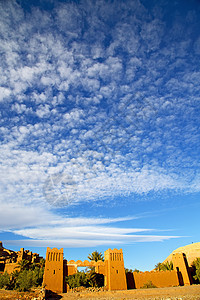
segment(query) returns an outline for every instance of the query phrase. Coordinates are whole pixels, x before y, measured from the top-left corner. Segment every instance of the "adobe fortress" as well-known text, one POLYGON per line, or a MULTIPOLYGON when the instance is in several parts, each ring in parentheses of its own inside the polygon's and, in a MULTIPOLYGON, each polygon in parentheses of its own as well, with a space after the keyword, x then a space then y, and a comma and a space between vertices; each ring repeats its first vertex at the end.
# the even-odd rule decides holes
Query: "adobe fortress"
MULTIPOLYGON (((200 243, 196 243, 174 250, 165 261, 172 261, 174 270, 170 271, 156 271, 154 270, 150 272, 130 272, 125 274, 123 253, 122 249, 109 249, 104 252, 104 261, 100 260, 96 262, 95 261, 81 260, 76 261, 72 260, 68 261, 63 258, 63 248, 59 249, 55 248, 47 248, 46 257, 45 268, 43 280, 43 284, 47 290, 50 290, 57 293, 67 292, 67 285, 65 281, 65 277, 77 273, 78 267, 94 267, 96 272, 104 275, 104 288, 108 290, 122 290, 140 288, 150 280, 156 287, 166 287, 184 285, 190 285, 193 283, 191 273, 191 264, 195 258, 200 257, 200 243)), ((2 242, 0 242, 0 273, 6 272, 10 274, 19 267, 18 263, 23 259, 36 263, 40 261, 41 257, 37 254, 23 248, 16 252, 3 247, 2 242)))
POLYGON ((105 287, 109 290, 123 290, 127 289, 126 277, 125 273, 124 264, 123 254, 122 249, 118 250, 118 249, 111 250, 110 248, 104 252, 105 261, 100 260, 96 262, 87 260, 83 261, 79 260, 75 262, 74 260, 66 261, 68 260, 63 260, 63 247, 59 250, 55 248, 47 248, 45 267, 43 283, 46 289, 51 291, 60 293, 67 292, 67 287, 65 283, 65 277, 77 273, 77 267, 95 267, 95 272, 99 273, 104 275, 104 283, 105 287))
POLYGON ((104 288, 111 291, 114 290, 124 290, 136 288, 140 288, 150 280, 157 287, 166 287, 184 285, 192 285, 192 278, 185 254, 181 252, 175 253, 172 255, 172 259, 174 270, 170 271, 162 271, 140 272, 139 273, 135 272, 125 274, 124 262, 122 249, 109 249, 104 252, 104 261, 90 261, 86 260, 82 261, 80 260, 76 261, 72 260, 68 261, 63 259, 63 248, 59 249, 55 248, 51 249, 48 246, 46 254, 46 259, 43 283, 46 289, 58 293, 67 292, 67 286, 65 282, 65 277, 77 273, 77 267, 95 267, 95 272, 99 273, 104 275, 104 288))
POLYGON ((0 273, 5 272, 6 272, 9 274, 10 274, 19 267, 18 263, 22 260, 24 259, 27 260, 32 263, 38 263, 42 257, 38 256, 40 255, 36 253, 32 253, 32 252, 28 250, 24 250, 24 248, 21 248, 20 251, 15 252, 15 251, 4 248, 2 243, 0 240, 0 273))

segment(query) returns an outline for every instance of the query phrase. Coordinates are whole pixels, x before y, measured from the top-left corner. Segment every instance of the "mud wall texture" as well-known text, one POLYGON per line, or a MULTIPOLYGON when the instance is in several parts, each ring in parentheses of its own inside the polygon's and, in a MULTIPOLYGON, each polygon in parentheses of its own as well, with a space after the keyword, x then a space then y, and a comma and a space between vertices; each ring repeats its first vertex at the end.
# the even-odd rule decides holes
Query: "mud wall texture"
POLYGON ((179 281, 178 274, 176 270, 172 270, 174 271, 162 271, 154 272, 156 271, 148 272, 139 272, 127 273, 127 285, 128 289, 132 289, 136 288, 137 289, 141 288, 147 283, 151 281, 154 286, 159 287, 164 287, 179 286, 179 281))

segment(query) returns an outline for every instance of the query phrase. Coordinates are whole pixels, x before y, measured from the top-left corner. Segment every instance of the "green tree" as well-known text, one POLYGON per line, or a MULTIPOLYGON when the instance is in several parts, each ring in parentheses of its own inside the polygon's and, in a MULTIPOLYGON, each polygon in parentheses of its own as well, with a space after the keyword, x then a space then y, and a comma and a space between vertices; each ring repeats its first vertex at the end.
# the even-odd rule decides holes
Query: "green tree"
POLYGON ((93 260, 97 262, 99 260, 105 261, 104 260, 104 258, 102 253, 97 251, 96 251, 92 252, 92 253, 88 255, 88 259, 91 260, 93 260))
POLYGON ((37 277, 33 270, 24 270, 20 272, 16 280, 16 283, 15 288, 16 288, 20 291, 29 291, 31 288, 32 287, 37 285, 37 277))
POLYGON ((22 259, 22 260, 18 262, 16 268, 19 268, 20 270, 21 271, 28 270, 30 266, 30 262, 28 260, 22 259))
POLYGON ((100 287, 104 286, 104 275, 102 274, 97 273, 93 271, 92 271, 87 275, 90 285, 93 287, 100 287))
POLYGON ((82 271, 78 271, 76 274, 70 275, 67 278, 66 276, 66 281, 70 288, 74 288, 82 286, 87 287, 91 287, 89 286, 96 287, 100 287, 104 286, 104 275, 102 274, 97 273, 93 271, 86 272, 86 273, 82 271))
POLYGON ((39 262, 38 264, 37 262, 37 266, 42 269, 43 268, 45 267, 45 259, 43 258, 41 258, 39 262))
POLYGON ((76 274, 70 275, 67 277, 66 276, 66 281, 70 288, 73 288, 83 286, 87 287, 90 286, 89 281, 86 274, 82 271, 78 271, 76 274))
POLYGON ((20 273, 20 271, 16 270, 14 270, 10 275, 10 289, 15 289, 16 287, 16 281, 20 273))
POLYGON ((131 269, 125 268, 125 273, 131 272, 132 274, 133 270, 131 269))
POLYGON ((30 268, 34 273, 36 277, 36 284, 37 286, 41 286, 43 281, 43 277, 45 265, 45 261, 42 257, 38 263, 34 263, 30 265, 30 268))
POLYGON ((0 288, 5 288, 5 289, 9 288, 10 282, 10 277, 8 273, 6 271, 4 274, 0 274, 0 288))
POLYGON ((139 270, 135 268, 134 270, 126 268, 125 269, 125 273, 131 272, 131 273, 135 272, 139 273, 140 271, 139 270))
POLYGON ((133 271, 134 272, 140 273, 139 272, 141 271, 135 268, 133 271))
POLYGON ((165 263, 159 263, 155 265, 155 269, 159 271, 165 271, 169 270, 169 271, 173 270, 173 265, 172 261, 168 262, 168 261, 165 263))
POLYGON ((197 273, 193 276, 195 280, 198 280, 196 281, 200 282, 200 258, 196 258, 193 262, 192 265, 195 269, 195 273, 197 273))

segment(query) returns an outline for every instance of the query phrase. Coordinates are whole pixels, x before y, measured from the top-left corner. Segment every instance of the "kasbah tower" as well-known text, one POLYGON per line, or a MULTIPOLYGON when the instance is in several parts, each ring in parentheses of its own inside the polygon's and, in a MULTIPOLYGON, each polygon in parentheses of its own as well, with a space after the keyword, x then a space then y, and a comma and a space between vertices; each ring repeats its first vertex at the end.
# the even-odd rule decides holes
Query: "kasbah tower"
MULTIPOLYGON (((169 258, 173 263, 174 267, 172 271, 155 271, 155 270, 148 272, 130 272, 125 275, 124 260, 122 249, 109 249, 104 252, 104 261, 101 260, 96 262, 95 261, 81 260, 76 261, 72 260, 68 261, 63 258, 63 248, 59 249, 55 248, 52 249, 48 247, 46 254, 46 259, 43 284, 47 290, 50 290, 58 293, 67 292, 68 288, 65 282, 66 276, 72 275, 77 273, 77 267, 94 267, 96 272, 104 275, 104 289, 112 291, 113 290, 122 290, 140 288, 148 281, 152 281, 153 284, 158 287, 165 287, 185 285, 192 285, 191 264, 189 266, 187 259, 189 255, 184 253, 184 248, 179 251, 174 251, 169 258)), ((200 249, 200 243, 196 243, 196 247, 200 249)))

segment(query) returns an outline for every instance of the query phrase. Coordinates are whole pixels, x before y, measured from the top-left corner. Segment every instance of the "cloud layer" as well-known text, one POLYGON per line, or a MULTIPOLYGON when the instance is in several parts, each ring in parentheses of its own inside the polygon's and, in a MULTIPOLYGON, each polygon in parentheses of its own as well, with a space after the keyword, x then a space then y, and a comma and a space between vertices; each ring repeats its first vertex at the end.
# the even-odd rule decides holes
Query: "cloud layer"
MULTIPOLYGON (((0 164, 1 182, 0 204, 7 206, 7 218, 12 221, 12 213, 17 203, 24 212, 30 207, 38 207, 43 213, 45 204, 49 213, 51 205, 58 207, 120 196, 134 194, 142 195, 152 191, 157 192, 168 190, 183 192, 200 192, 199 156, 200 136, 199 108, 200 77, 199 62, 200 49, 199 22, 199 8, 181 1, 168 5, 160 4, 155 6, 144 1, 85 1, 73 2, 53 1, 48 7, 33 5, 27 8, 27 3, 10 0, 0 2, 0 30, 2 58, 0 62, 0 123, 1 127, 0 164), (180 6, 182 7, 182 16, 177 18, 180 6), (169 16, 168 9, 172 10, 173 14, 169 16)), ((32 232, 27 231, 30 236, 32 232)))

